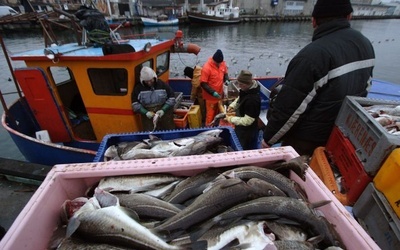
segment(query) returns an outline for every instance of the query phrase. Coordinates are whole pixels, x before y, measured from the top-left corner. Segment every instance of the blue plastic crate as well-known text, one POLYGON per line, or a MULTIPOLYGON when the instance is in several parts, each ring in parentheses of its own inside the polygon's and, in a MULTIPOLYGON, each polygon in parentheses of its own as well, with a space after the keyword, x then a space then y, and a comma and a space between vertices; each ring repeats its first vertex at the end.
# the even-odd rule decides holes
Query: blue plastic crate
POLYGON ((93 162, 102 162, 104 158, 104 154, 108 147, 124 142, 141 141, 145 139, 149 139, 149 135, 151 134, 158 137, 163 140, 170 140, 194 136, 202 132, 209 130, 218 129, 223 130, 219 136, 223 139, 224 144, 231 147, 234 151, 242 151, 243 149, 241 145, 237 136, 232 127, 224 126, 219 127, 204 128, 190 129, 184 129, 163 131, 147 132, 128 133, 114 134, 107 135, 103 138, 93 162))

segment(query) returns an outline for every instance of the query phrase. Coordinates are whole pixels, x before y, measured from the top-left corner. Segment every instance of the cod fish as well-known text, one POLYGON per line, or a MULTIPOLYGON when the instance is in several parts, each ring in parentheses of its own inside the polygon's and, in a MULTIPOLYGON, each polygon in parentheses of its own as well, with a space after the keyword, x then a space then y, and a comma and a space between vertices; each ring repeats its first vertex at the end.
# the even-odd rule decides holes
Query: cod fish
POLYGON ((171 153, 170 151, 161 151, 149 149, 144 149, 140 148, 142 149, 133 149, 124 154, 123 153, 120 157, 120 159, 125 160, 144 159, 163 158, 169 157, 171 153))
POLYGON ((153 218, 159 220, 167 219, 175 215, 181 211, 181 209, 170 203, 148 195, 144 194, 137 193, 127 194, 116 193, 115 195, 119 198, 120 205, 127 208, 131 209, 137 213, 140 218, 153 218))
MULTIPOLYGON (((202 225, 202 229, 197 231, 193 239, 199 238, 204 232, 216 224, 222 225, 233 221, 253 215, 271 215, 271 218, 276 217, 282 217, 297 222, 304 229, 312 235, 309 236, 321 236, 321 243, 323 247, 334 246, 341 246, 341 242, 336 233, 331 227, 324 217, 318 217, 314 212, 311 205, 301 200, 288 197, 278 197, 272 196, 270 197, 263 197, 248 201, 235 206, 216 216, 212 219, 202 225)), ((327 202, 323 202, 318 206, 327 202)))
POLYGON ((307 236, 306 232, 297 226, 288 225, 283 223, 276 222, 271 220, 266 220, 265 223, 266 227, 275 235, 278 240, 302 241, 307 241, 307 236))
POLYGON ((308 165, 308 156, 299 156, 287 161, 273 164, 265 166, 265 168, 271 169, 277 171, 282 174, 288 177, 289 177, 289 173, 288 175, 289 170, 291 170, 295 173, 304 181, 305 181, 305 173, 309 166, 308 165))
POLYGON ((56 249, 59 250, 111 250, 128 250, 131 248, 125 247, 114 246, 109 244, 95 243, 88 242, 78 238, 79 237, 72 237, 68 238, 65 238, 59 245, 56 249))
POLYGON ((315 250, 316 248, 310 243, 306 241, 301 241, 283 240, 278 240, 273 242, 274 249, 278 249, 277 250, 282 249, 291 250, 289 249, 298 250, 315 250))
MULTIPOLYGON (((264 249, 268 245, 272 243, 275 239, 275 235, 272 233, 264 233, 264 221, 258 221, 260 222, 243 220, 235 223, 220 227, 216 227, 212 228, 203 235, 199 240, 207 242, 207 250, 228 249, 242 249, 241 247, 244 246, 243 249, 264 249)), ((177 245, 187 244, 191 242, 190 233, 179 238, 177 238, 171 241, 170 244, 177 245)))
POLYGON ((171 194, 164 199, 165 201, 176 204, 181 204, 193 197, 200 195, 203 191, 210 183, 212 181, 220 174, 222 170, 216 168, 212 168, 204 171, 198 174, 188 177, 180 182, 171 193, 171 194))
POLYGON ((217 126, 219 125, 219 121, 224 118, 226 117, 226 113, 220 113, 218 114, 214 117, 214 119, 207 125, 210 126, 217 126))
POLYGON ((156 230, 165 231, 163 230, 172 231, 182 229, 184 230, 215 215, 224 210, 242 202, 250 200, 255 198, 264 196, 269 194, 268 190, 261 190, 257 187, 250 185, 239 179, 225 179, 217 182, 206 192, 197 197, 190 205, 174 216, 165 221, 160 225, 156 226, 156 230))
POLYGON ((181 249, 180 247, 174 246, 167 243, 147 228, 143 226, 130 216, 136 217, 136 215, 125 209, 120 206, 112 206, 101 208, 96 203, 94 198, 90 198, 94 201, 86 203, 80 210, 79 209, 76 213, 70 220, 67 227, 67 237, 70 237, 76 233, 80 236, 92 242, 103 243, 132 248, 159 249, 168 250, 181 249))
POLYGON ((152 190, 161 186, 167 185, 173 182, 184 179, 181 177, 175 176, 168 174, 145 174, 143 175, 121 176, 113 176, 102 178, 98 184, 98 188, 110 192, 123 191, 133 193, 152 190))
POLYGON ((294 181, 281 174, 276 171, 269 169, 261 167, 253 166, 245 166, 239 167, 234 169, 223 172, 220 176, 226 176, 239 178, 246 181, 252 178, 258 178, 263 180, 274 185, 281 190, 286 193, 289 197, 306 200, 307 198, 306 192, 294 181))
POLYGON ((119 160, 121 157, 121 155, 126 155, 129 151, 137 149, 148 149, 149 147, 146 143, 138 141, 134 141, 132 142, 123 142, 119 143, 116 145, 112 145, 105 150, 104 156, 106 160, 108 159, 119 160))

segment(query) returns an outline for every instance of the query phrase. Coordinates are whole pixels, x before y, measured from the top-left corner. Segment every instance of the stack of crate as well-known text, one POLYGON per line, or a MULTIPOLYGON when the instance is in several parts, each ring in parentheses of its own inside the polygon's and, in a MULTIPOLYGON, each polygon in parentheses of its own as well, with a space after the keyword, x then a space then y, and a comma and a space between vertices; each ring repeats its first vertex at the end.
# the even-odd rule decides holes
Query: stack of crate
MULTIPOLYGON (((355 216, 380 246, 384 249, 400 249, 399 219, 393 209, 400 205, 400 180, 398 172, 399 168, 394 162, 399 162, 400 156, 392 156, 400 145, 400 135, 389 134, 367 111, 364 107, 375 105, 400 105, 400 102, 380 100, 348 96, 345 100, 337 117, 334 128, 323 151, 325 160, 329 165, 328 169, 336 168, 341 176, 344 192, 340 192, 336 189, 330 189, 343 205, 354 205, 353 212, 355 216), (383 206, 382 204, 389 204, 388 200, 392 205, 383 206), (388 164, 391 167, 383 167, 388 164), (393 163, 386 163, 388 161, 393 163)), ((319 177, 328 187, 336 184, 332 171, 328 174, 320 171, 319 177)), ((315 169, 324 169, 318 161, 318 150, 313 155, 314 160, 310 166, 318 173, 315 169)))
POLYGON ((174 123, 176 128, 187 128, 188 126, 188 120, 189 112, 191 108, 193 105, 193 101, 188 100, 180 99, 176 106, 174 110, 174 123))

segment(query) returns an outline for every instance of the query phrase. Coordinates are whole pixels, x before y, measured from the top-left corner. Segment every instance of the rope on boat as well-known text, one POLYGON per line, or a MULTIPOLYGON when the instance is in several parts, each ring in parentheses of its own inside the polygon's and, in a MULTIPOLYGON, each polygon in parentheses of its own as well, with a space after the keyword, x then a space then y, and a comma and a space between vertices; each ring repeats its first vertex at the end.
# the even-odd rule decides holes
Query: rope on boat
POLYGON ((103 30, 98 29, 94 29, 90 31, 87 31, 87 35, 90 41, 100 44, 104 44, 111 41, 110 34, 110 33, 103 30))

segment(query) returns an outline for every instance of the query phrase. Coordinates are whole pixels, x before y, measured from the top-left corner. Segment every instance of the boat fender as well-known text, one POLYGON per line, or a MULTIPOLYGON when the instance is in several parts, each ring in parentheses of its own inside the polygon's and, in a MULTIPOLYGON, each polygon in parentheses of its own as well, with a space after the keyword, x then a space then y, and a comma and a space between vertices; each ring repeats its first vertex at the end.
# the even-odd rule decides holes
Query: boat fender
POLYGON ((186 44, 182 44, 179 46, 175 46, 173 50, 174 53, 191 53, 196 55, 200 52, 201 48, 201 47, 196 44, 190 43, 186 44))

